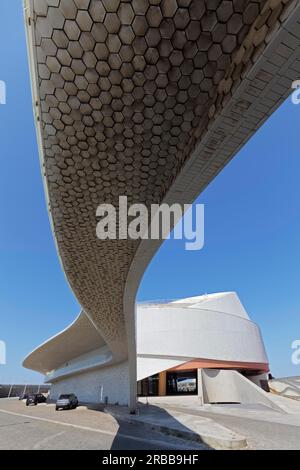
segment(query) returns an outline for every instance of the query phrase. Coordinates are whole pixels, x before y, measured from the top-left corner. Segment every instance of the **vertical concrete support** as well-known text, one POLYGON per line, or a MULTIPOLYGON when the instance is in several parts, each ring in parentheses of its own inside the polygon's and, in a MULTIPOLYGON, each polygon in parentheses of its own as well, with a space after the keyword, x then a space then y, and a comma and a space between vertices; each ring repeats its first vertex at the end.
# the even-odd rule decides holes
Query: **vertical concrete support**
POLYGON ((166 371, 163 371, 159 373, 159 396, 165 396, 166 394, 166 371))
POLYGON ((135 283, 131 282, 127 282, 124 294, 123 305, 124 310, 124 314, 126 321, 127 342, 128 350, 128 361, 129 383, 129 408, 130 414, 135 414, 137 409, 137 374, 136 329, 136 306, 135 299, 137 287, 135 283))
POLYGON ((203 405, 204 404, 203 395, 203 384, 202 373, 202 369, 198 368, 197 371, 197 384, 198 396, 199 404, 203 405))
POLYGON ((129 376, 130 380, 129 385, 129 408, 130 414, 135 414, 137 409, 137 392, 136 371, 136 362, 132 365, 129 361, 129 376), (135 375, 135 380, 134 378, 135 375))

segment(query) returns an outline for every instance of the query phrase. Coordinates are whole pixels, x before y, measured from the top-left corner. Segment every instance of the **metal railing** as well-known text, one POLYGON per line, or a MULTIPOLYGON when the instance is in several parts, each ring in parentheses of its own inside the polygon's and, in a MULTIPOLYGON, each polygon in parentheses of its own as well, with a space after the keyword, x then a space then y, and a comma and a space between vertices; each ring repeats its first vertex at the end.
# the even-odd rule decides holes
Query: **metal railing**
POLYGON ((50 389, 50 385, 42 384, 0 384, 0 398, 11 398, 18 397, 22 394, 29 393, 27 394, 44 393, 48 393, 50 389))

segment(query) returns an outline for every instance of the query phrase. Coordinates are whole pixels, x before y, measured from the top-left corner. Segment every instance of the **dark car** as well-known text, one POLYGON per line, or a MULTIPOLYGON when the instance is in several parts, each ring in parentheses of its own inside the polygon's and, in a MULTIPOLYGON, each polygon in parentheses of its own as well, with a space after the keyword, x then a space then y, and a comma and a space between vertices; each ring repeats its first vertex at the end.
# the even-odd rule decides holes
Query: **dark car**
POLYGON ((73 394, 61 394, 56 403, 56 411, 60 409, 73 409, 77 407, 78 405, 78 398, 73 394))
POLYGON ((23 400, 27 399, 29 395, 26 393, 24 393, 19 396, 19 400, 23 400))
POLYGON ((33 394, 28 396, 26 402, 26 406, 32 405, 36 405, 39 403, 47 402, 46 401, 46 397, 42 394, 33 394))

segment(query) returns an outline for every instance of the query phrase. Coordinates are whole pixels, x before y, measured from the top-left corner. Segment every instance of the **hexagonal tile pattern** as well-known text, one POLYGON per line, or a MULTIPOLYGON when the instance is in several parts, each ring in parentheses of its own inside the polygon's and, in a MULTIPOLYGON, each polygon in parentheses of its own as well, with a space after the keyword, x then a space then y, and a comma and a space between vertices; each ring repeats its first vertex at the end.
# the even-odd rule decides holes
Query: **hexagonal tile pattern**
POLYGON ((123 313, 123 295, 128 272, 140 241, 129 240, 111 240, 101 241, 96 238, 96 207, 103 202, 117 204, 119 195, 128 195, 129 202, 160 203, 184 164, 255 60, 291 2, 287 0, 234 0, 230 1, 168 0, 56 0, 55 5, 51 2, 35 0, 35 20, 32 24, 36 36, 35 51, 38 72, 45 173, 55 234, 64 269, 76 297, 114 352, 125 359, 127 352, 125 324, 123 313))

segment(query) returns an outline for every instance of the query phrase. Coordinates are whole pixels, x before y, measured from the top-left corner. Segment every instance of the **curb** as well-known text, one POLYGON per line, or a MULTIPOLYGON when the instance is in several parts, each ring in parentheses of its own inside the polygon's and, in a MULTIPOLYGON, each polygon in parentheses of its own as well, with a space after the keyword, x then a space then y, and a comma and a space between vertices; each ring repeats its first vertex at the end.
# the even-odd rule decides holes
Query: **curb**
MULTIPOLYGON (((177 437, 189 441, 205 444, 215 449, 232 450, 245 449, 248 445, 246 438, 237 434, 225 427, 215 423, 222 432, 226 431, 231 437, 223 437, 207 433, 198 433, 194 431, 188 431, 176 429, 176 427, 161 425, 157 423, 144 420, 129 415, 127 416, 115 412, 110 408, 105 408, 103 411, 108 414, 121 421, 133 424, 137 423, 142 425, 149 430, 154 430, 170 436, 177 437)), ((214 421, 209 418, 205 418, 212 422, 214 421)))

